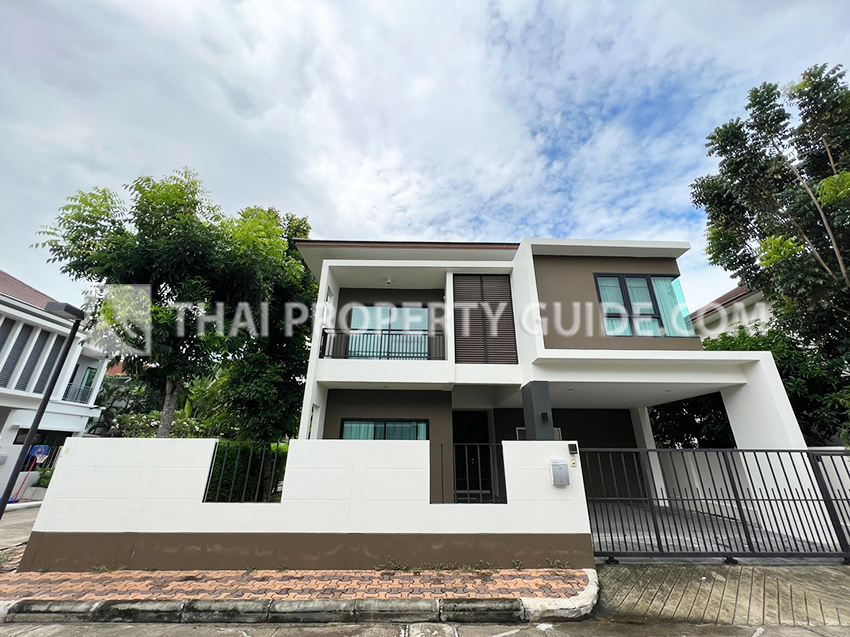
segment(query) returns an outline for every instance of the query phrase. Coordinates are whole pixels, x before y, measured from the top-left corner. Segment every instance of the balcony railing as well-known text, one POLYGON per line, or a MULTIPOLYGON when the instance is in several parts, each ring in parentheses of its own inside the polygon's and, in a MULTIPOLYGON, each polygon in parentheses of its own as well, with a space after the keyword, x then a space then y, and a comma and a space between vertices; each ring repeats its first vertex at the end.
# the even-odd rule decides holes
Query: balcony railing
POLYGON ((63 400, 71 402, 84 404, 88 403, 91 394, 92 388, 81 385, 68 384, 63 397, 63 400))
POLYGON ((325 329, 323 332, 320 353, 320 358, 399 360, 445 360, 445 339, 442 331, 384 329, 380 330, 347 330, 325 329))

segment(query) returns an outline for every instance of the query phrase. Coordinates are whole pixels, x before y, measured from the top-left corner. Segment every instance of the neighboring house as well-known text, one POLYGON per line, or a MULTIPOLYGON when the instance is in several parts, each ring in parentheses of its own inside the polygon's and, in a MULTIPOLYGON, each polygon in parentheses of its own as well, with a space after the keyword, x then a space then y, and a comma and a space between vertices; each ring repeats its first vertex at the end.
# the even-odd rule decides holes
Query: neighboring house
POLYGON ((734 328, 738 325, 747 325, 755 321, 766 322, 771 318, 771 302, 766 301, 761 291, 752 291, 744 286, 739 286, 692 313, 690 317, 698 336, 702 339, 709 337, 715 337, 734 328))
MULTIPOLYGON (((71 329, 71 322, 55 316, 44 309, 53 299, 0 270, 0 483, 6 484, 62 348, 71 329)), ((100 412, 95 400, 106 369, 106 360, 101 352, 84 345, 85 334, 78 333, 37 433, 36 443, 50 446, 50 456, 46 462, 51 465, 67 437, 82 435, 90 418, 98 416, 100 412)))

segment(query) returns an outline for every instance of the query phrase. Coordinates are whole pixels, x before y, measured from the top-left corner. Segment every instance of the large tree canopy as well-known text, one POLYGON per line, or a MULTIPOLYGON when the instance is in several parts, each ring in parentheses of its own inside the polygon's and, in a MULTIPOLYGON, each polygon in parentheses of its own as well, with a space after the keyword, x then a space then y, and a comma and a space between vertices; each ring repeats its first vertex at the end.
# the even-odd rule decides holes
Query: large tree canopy
POLYGON ((711 262, 734 274, 745 286, 763 291, 767 299, 775 302, 773 309, 779 326, 802 339, 804 343, 820 347, 831 356, 850 361, 850 149, 850 93, 841 67, 828 68, 824 65, 807 69, 798 82, 781 91, 776 84, 766 83, 750 91, 746 119, 737 118, 719 127, 708 138, 709 154, 720 159, 718 173, 697 179, 691 188, 694 204, 704 207, 708 217, 708 254, 711 262))
MULTIPOLYGON (((255 325, 260 323, 263 302, 269 302, 279 320, 279 308, 288 300, 302 300, 312 294, 311 279, 292 242, 309 235, 307 220, 280 214, 274 209, 246 208, 233 217, 227 216, 212 202, 195 173, 184 169, 162 179, 141 177, 126 187, 130 197, 129 206, 115 193, 103 188, 72 195, 53 224, 44 231, 52 261, 60 261, 64 274, 95 284, 121 284, 150 285, 151 300, 149 351, 121 354, 125 371, 134 379, 164 390, 164 401, 158 435, 168 437, 181 390, 188 383, 226 365, 233 380, 229 386, 250 394, 248 387, 266 388, 260 400, 268 400, 274 392, 267 389, 269 383, 286 393, 275 416, 286 425, 297 409, 291 394, 304 370, 304 343, 281 343, 276 335, 258 339, 244 327, 246 317, 239 304, 249 304, 255 325), (202 330, 196 330, 194 320, 199 314, 214 315, 221 306, 223 322, 209 321, 202 330), (269 367, 247 364, 259 356, 269 367)), ((111 319, 115 309, 101 297, 93 300, 92 309, 101 318, 111 319)), ((232 401, 234 408, 249 414, 251 406, 237 396, 232 401)))

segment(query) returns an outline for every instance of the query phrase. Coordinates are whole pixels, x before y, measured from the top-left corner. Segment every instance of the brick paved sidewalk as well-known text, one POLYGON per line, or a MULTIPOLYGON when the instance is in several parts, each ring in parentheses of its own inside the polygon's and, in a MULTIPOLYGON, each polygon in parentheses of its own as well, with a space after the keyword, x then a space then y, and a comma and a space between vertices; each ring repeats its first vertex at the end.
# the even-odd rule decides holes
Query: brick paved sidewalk
POLYGON ((131 600, 188 600, 287 599, 292 600, 343 599, 528 598, 568 598, 577 595, 588 585, 588 577, 584 571, 549 569, 462 572, 458 571, 425 571, 418 573, 391 571, 225 571, 119 571, 104 573, 0 573, 0 600, 76 600, 95 601, 112 599, 131 600))

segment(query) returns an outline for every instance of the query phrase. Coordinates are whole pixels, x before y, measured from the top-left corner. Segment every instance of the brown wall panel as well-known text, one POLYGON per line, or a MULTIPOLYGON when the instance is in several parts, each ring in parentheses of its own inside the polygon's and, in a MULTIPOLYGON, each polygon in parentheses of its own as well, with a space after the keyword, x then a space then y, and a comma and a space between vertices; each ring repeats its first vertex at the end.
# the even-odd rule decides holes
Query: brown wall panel
POLYGON ((526 568, 545 567, 550 561, 560 560, 571 568, 595 568, 590 534, 370 534, 274 533, 92 533, 34 532, 20 565, 19 572, 44 570, 82 572, 100 568, 142 570, 244 570, 249 568, 268 569, 372 569, 392 558, 414 566, 425 564, 450 563, 473 565, 479 561, 489 562, 498 568, 512 568, 514 559, 521 561, 526 568))
POLYGON ((613 349, 636 350, 701 350, 702 346, 699 337, 614 337, 605 335, 594 274, 639 274, 669 276, 679 276, 679 270, 675 259, 610 257, 579 257, 538 255, 533 257, 539 302, 547 304, 541 314, 550 326, 544 338, 544 346, 549 349, 613 349), (556 318, 553 306, 557 302, 561 303, 561 315, 560 322, 564 330, 569 330, 573 324, 573 303, 580 303, 581 320, 580 328, 576 334, 570 336, 559 334, 554 327, 556 318), (592 303, 592 332, 586 333, 585 303, 592 303))
MULTIPOLYGON (((629 410, 605 409, 553 409, 553 426, 561 429, 563 440, 576 440, 581 448, 636 448, 636 443, 629 410)), ((523 410, 519 408, 494 410, 494 418, 496 441, 516 440, 516 427, 524 427, 523 410)))

